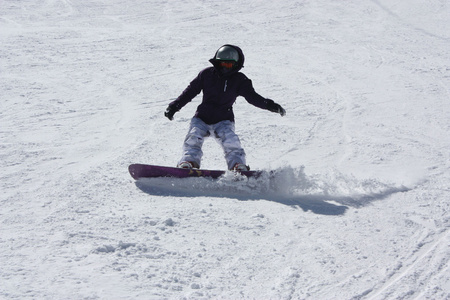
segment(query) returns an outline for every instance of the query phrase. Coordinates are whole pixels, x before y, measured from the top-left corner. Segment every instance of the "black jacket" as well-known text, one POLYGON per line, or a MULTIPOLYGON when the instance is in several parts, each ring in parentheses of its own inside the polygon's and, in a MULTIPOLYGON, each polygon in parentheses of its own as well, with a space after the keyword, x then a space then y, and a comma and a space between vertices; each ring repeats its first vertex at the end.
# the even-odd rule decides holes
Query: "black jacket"
POLYGON ((234 71, 227 75, 221 74, 215 60, 211 58, 210 62, 215 66, 202 70, 177 99, 168 105, 177 111, 183 107, 202 91, 204 96, 202 102, 198 107, 195 116, 199 118, 208 124, 214 124, 226 120, 234 121, 234 115, 232 107, 238 96, 243 96, 250 104, 263 109, 268 109, 268 104, 273 103, 272 100, 264 98, 255 91, 250 80, 244 74, 238 71, 243 67, 244 57, 241 50, 237 46, 232 46, 237 49, 240 55, 238 66, 234 71))

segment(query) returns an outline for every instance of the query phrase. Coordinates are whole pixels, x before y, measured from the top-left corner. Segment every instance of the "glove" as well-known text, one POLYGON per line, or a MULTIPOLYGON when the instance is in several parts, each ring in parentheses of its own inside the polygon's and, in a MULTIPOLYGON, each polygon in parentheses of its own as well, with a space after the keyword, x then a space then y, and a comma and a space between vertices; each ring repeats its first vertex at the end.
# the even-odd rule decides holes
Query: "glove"
POLYGON ((172 121, 174 115, 177 111, 174 107, 168 106, 164 114, 168 119, 172 121))
POLYGON ((284 116, 286 113, 285 109, 283 109, 280 105, 276 103, 272 100, 269 99, 269 100, 267 104, 267 109, 272 112, 278 113, 282 116, 284 116))

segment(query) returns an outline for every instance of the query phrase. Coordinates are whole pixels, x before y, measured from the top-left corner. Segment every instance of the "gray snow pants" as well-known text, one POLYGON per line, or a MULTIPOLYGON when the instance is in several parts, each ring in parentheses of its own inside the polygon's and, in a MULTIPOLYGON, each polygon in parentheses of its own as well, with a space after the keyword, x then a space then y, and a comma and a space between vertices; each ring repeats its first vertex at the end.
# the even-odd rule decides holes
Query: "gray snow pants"
POLYGON ((230 171, 236 163, 246 164, 246 156, 245 152, 242 148, 239 138, 235 133, 235 127, 233 122, 227 120, 214 124, 209 125, 203 122, 201 119, 194 117, 191 121, 189 131, 185 139, 183 147, 183 155, 180 162, 187 161, 196 162, 200 167, 201 159, 203 154, 202 147, 205 137, 214 136, 219 144, 222 146, 227 164, 230 171))

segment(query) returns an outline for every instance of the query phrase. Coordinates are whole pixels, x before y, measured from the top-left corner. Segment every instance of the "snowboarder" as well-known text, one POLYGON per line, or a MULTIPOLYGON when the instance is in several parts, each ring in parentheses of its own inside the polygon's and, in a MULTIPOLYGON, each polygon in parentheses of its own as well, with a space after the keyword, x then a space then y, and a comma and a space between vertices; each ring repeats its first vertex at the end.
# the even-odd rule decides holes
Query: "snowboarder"
POLYGON ((286 112, 281 106, 270 99, 264 98, 255 91, 252 85, 252 81, 239 71, 244 66, 244 54, 239 47, 227 44, 217 50, 214 57, 208 61, 214 66, 202 70, 177 99, 170 103, 164 114, 169 120, 173 120, 173 115, 183 107, 203 90, 203 99, 190 123, 190 127, 183 146, 183 155, 177 166, 181 168, 200 168, 201 159, 203 154, 202 147, 205 137, 213 135, 222 146, 229 170, 242 171, 248 171, 245 154, 235 130, 234 117, 232 107, 238 96, 242 96, 252 105, 284 116, 286 112))

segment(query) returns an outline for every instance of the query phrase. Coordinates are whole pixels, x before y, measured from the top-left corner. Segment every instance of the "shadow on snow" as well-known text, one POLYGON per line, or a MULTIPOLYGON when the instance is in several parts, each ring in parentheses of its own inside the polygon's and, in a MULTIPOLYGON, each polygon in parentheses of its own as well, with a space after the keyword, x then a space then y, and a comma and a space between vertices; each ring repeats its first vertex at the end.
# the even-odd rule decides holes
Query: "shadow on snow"
POLYGON ((214 180, 206 178, 188 178, 182 179, 168 178, 141 179, 136 181, 136 186, 141 190, 149 195, 192 198, 197 197, 231 198, 243 201, 255 201, 262 200, 269 201, 289 206, 295 208, 301 208, 304 212, 309 211, 316 214, 325 215, 343 215, 351 207, 357 208, 365 206, 374 201, 382 200, 396 193, 409 191, 407 187, 393 187, 385 186, 377 191, 368 191, 342 195, 343 194, 331 193, 325 189, 318 189, 315 185, 315 190, 311 192, 312 182, 303 180, 303 186, 299 189, 294 189, 295 182, 283 180, 282 182, 270 180, 214 180))

